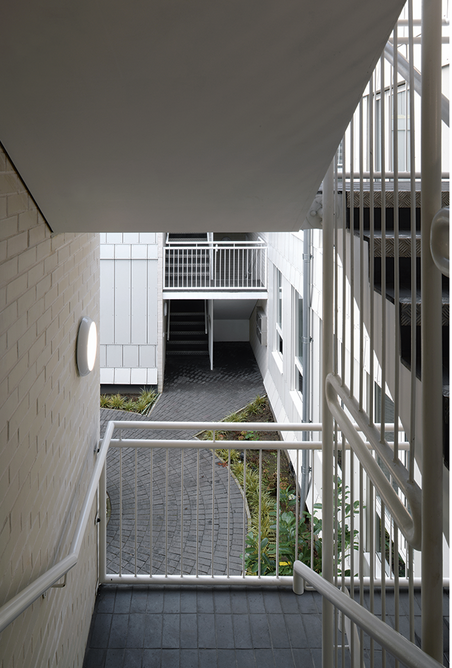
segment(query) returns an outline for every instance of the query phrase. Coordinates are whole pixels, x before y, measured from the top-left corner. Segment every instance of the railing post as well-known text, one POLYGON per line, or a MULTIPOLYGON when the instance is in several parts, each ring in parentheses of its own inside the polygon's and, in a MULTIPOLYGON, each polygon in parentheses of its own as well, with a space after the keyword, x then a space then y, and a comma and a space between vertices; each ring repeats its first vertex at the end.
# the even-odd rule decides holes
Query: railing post
POLYGON ((422 17, 421 179, 421 294, 422 298, 421 317, 422 361, 422 427, 423 461, 422 480, 423 496, 422 523, 423 527, 422 548, 422 647, 426 653, 441 662, 443 653, 442 584, 442 487, 443 473, 442 450, 442 361, 440 352, 442 348, 441 315, 441 274, 434 264, 430 250, 430 239, 431 227, 434 216, 441 207, 441 0, 423 0, 422 17))
MULTIPOLYGON (((333 162, 329 168, 323 183, 323 245, 322 312, 323 326, 322 349, 322 385, 323 389, 322 410, 322 507, 322 577, 329 582, 333 583, 333 418, 328 406, 326 395, 326 379, 328 374, 333 371, 334 282, 333 254, 334 240, 333 187, 333 162)), ((327 599, 323 597, 322 620, 322 662, 323 668, 329 668, 334 665, 333 656, 333 640, 334 636, 333 617, 333 606, 327 599)))
POLYGON ((106 464, 105 462, 99 481, 99 510, 98 545, 98 557, 99 561, 98 566, 98 572, 99 582, 102 583, 106 581, 106 536, 107 514, 106 478, 106 464))

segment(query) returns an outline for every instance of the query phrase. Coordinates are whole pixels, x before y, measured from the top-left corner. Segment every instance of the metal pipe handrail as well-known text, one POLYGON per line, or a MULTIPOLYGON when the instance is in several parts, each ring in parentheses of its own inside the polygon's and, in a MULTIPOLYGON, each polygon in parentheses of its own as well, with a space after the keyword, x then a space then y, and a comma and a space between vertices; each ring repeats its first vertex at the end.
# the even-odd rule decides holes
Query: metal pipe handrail
POLYGON ((0 633, 11 623, 35 601, 41 596, 77 564, 86 528, 99 481, 105 462, 110 440, 114 429, 113 423, 109 423, 102 443, 99 450, 95 466, 83 504, 70 549, 69 554, 27 586, 0 608, 0 633))
POLYGON ((419 648, 352 599, 300 561, 295 561, 293 572, 295 593, 302 591, 303 587, 302 581, 306 580, 314 588, 360 628, 409 668, 442 668, 442 664, 426 654, 419 648))
POLYGON ((365 414, 361 411, 356 401, 336 376, 329 374, 326 380, 325 393, 329 409, 369 477, 377 488, 386 505, 395 519, 400 530, 410 545, 415 549, 421 549, 422 527, 422 493, 416 481, 411 481, 409 472, 399 460, 393 461, 393 453, 386 443, 381 442, 379 432, 372 426, 367 424, 365 414), (400 498, 376 460, 372 457, 354 428, 351 421, 338 401, 339 396, 344 405, 359 425, 368 440, 385 463, 398 485, 405 495, 410 508, 410 513, 400 498))

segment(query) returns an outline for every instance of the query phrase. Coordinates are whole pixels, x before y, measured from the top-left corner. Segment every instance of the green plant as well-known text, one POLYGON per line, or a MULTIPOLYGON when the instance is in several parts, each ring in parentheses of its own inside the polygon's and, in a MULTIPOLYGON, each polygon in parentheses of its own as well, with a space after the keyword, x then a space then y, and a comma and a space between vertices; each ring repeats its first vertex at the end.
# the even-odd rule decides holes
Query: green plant
POLYGON ((259 439, 259 434, 255 431, 241 431, 238 437, 238 440, 247 440, 258 441, 259 439))
POLYGON ((147 414, 159 395, 153 390, 143 388, 138 398, 136 399, 131 398, 127 399, 119 394, 113 395, 100 395, 100 407, 102 408, 119 409, 143 414, 147 414))
POLYGON ((117 395, 112 395, 110 398, 110 407, 114 409, 122 409, 124 406, 125 402, 125 398, 120 395, 121 394, 115 394, 117 395))
MULTIPOLYGON (((322 520, 316 513, 322 509, 322 504, 315 504, 313 515, 305 510, 298 522, 294 510, 296 499, 294 493, 288 486, 280 490, 280 503, 274 503, 269 515, 272 519, 269 535, 262 532, 260 540, 261 550, 260 570, 262 575, 276 575, 276 559, 279 558, 279 574, 284 575, 292 574, 294 561, 297 559, 310 566, 317 572, 321 574, 322 562, 322 520), (276 540, 277 532, 279 536, 279 542, 277 547, 276 540), (264 543, 262 538, 269 538, 264 543)), ((337 557, 336 572, 338 576, 342 574, 340 564, 350 556, 351 549, 358 549, 357 530, 351 531, 347 520, 359 512, 359 502, 349 503, 349 491, 347 487, 343 491, 341 479, 337 479, 337 513, 334 506, 334 517, 344 511, 344 516, 335 528, 334 539, 334 549, 337 557)), ((257 532, 250 531, 247 535, 245 557, 245 565, 248 573, 258 573, 259 536, 257 532)), ((350 575, 350 570, 346 569, 343 575, 350 575)))

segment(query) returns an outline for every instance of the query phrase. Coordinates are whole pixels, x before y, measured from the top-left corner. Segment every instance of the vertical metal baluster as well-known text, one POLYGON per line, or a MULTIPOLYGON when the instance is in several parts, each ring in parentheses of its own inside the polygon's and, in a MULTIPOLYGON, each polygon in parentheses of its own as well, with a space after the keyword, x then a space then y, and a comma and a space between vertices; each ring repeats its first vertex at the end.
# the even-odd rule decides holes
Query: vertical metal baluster
MULTIPOLYGON (((364 564, 364 541, 365 537, 363 504, 364 496, 364 481, 363 468, 360 462, 359 469, 359 506, 360 510, 359 515, 359 562, 360 584, 360 605, 364 607, 364 586, 363 582, 364 564)), ((360 659, 361 665, 364 665, 364 633, 362 629, 360 629, 360 659)), ((354 536, 352 532, 351 539, 351 551, 354 551, 354 536)), ((351 508, 351 513, 354 514, 354 506, 352 503, 351 508)))
MULTIPOLYGON (((119 472, 120 486, 119 497, 120 515, 120 543, 119 566, 119 575, 122 575, 122 551, 123 547, 122 526, 123 507, 122 498, 122 449, 120 446, 119 451, 119 472)), ((120 441, 122 441, 122 432, 120 432, 120 441)))
POLYGON ((134 463, 135 465, 135 481, 134 479, 135 487, 135 514, 134 518, 135 522, 135 529, 134 546, 135 550, 134 559, 134 569, 135 577, 137 574, 137 553, 138 525, 138 496, 137 492, 138 484, 138 473, 137 475, 138 467, 138 451, 135 447, 135 459, 134 463))
POLYGON ((243 462, 243 496, 244 500, 243 507, 243 518, 242 541, 242 575, 245 579, 245 562, 246 542, 247 526, 246 503, 246 470, 247 466, 246 461, 246 450, 244 447, 243 453, 244 457, 243 462))
POLYGON ((198 448, 197 453, 197 475, 196 498, 196 577, 200 576, 199 575, 199 514, 199 495, 200 473, 200 452, 198 448))
POLYGON ((276 527, 276 577, 279 577, 279 563, 280 559, 279 552, 279 540, 280 518, 280 451, 278 448, 277 453, 277 504, 276 527))
POLYGON ((294 561, 298 559, 299 533, 300 513, 300 505, 298 492, 299 486, 298 482, 299 470, 299 452, 301 451, 297 447, 296 456, 296 466, 295 491, 295 509, 296 523, 295 534, 294 557, 294 561))
POLYGON ((165 577, 169 576, 168 575, 168 498, 169 476, 169 450, 167 447, 166 452, 166 459, 165 482, 165 577))
POLYGON ((362 97, 359 106, 359 203, 359 247, 360 251, 359 268, 359 392, 359 404, 360 410, 363 410, 363 400, 365 367, 364 354, 364 283, 365 279, 364 270, 364 260, 365 256, 364 249, 364 205, 363 196, 364 148, 364 129, 363 106, 363 100, 362 97))
POLYGON ((229 564, 230 554, 230 505, 231 501, 230 496, 230 490, 231 468, 231 450, 232 449, 228 448, 228 470, 227 493, 227 554, 227 566, 226 571, 228 579, 230 575, 230 568, 229 564))
POLYGON ((349 328, 350 336, 350 352, 349 383, 350 395, 353 396, 354 392, 354 371, 353 367, 354 351, 354 326, 355 316, 354 301, 355 283, 354 279, 355 275, 355 258, 354 247, 355 225, 355 203, 354 180, 354 131, 354 118, 353 116, 350 125, 350 221, 351 219, 350 228, 350 324, 349 328))
POLYGON ((180 560, 181 566, 181 575, 182 577, 184 572, 183 569, 184 543, 183 541, 184 533, 184 448, 181 448, 181 529, 180 544, 181 556, 180 560))
POLYGON ((153 450, 151 447, 150 452, 150 546, 149 544, 150 552, 150 558, 149 573, 152 578, 153 572, 153 450))
MULTIPOLYGON (((212 515, 211 520, 212 524, 211 541, 211 572, 212 578, 214 575, 214 558, 215 536, 215 467, 215 449, 213 449, 212 454, 212 515)), ((213 441, 215 444, 216 436, 215 431, 214 434, 213 441)))
POLYGON ((383 56, 381 62, 381 123, 381 210, 381 301, 382 305, 381 322, 382 347, 381 360, 382 379, 381 388, 382 392, 381 411, 381 441, 383 442, 385 435, 386 409, 385 403, 386 387, 386 180, 386 158, 385 143, 386 139, 385 134, 385 101, 384 97, 385 93, 385 64, 383 56))
POLYGON ((397 24, 394 29, 393 38, 394 49, 393 70, 393 142, 394 164, 394 292, 395 314, 395 331, 394 348, 396 352, 396 359, 394 371, 394 423, 396 427, 394 430, 394 462, 398 461, 398 454, 399 432, 398 428, 399 418, 399 368, 398 357, 400 349, 400 274, 399 247, 399 195, 398 190, 399 186, 398 169, 399 171, 398 161, 399 157, 398 144, 398 74, 397 70, 398 54, 397 44, 398 44, 397 24))
MULTIPOLYGON (((369 547, 370 551, 369 559, 370 569, 370 611, 373 615, 375 606, 374 603, 374 589, 375 567, 375 527, 374 523, 375 513, 375 498, 373 485, 369 478, 367 478, 367 483, 369 490, 368 494, 370 511, 368 515, 369 519, 369 531, 370 543, 369 547)), ((374 654, 375 650, 374 645, 375 645, 374 640, 371 636, 370 641, 370 668, 374 668, 374 654)), ((371 352, 374 350, 371 347, 371 352)))
MULTIPOLYGON (((381 561, 381 618, 383 622, 386 622, 386 576, 385 567, 386 559, 385 555, 386 549, 385 515, 385 505, 383 500, 381 497, 380 508, 381 517, 380 526, 381 561)), ((382 668, 386 668, 386 651, 384 647, 382 647, 382 668)))
POLYGON ((416 436, 416 384, 417 380, 415 370, 416 366, 417 331, 416 322, 416 290, 413 286, 417 286, 417 268, 416 264, 417 252, 416 225, 416 191, 415 168, 415 110, 414 101, 415 97, 414 84, 413 19, 413 1, 409 0, 408 4, 409 26, 409 97, 410 119, 410 188, 411 192, 410 205, 411 251, 411 369, 410 408, 411 412, 410 427, 410 450, 409 460, 410 482, 414 481, 414 471, 416 436))
POLYGON ((261 575, 261 524, 262 502, 262 448, 259 451, 259 500, 258 507, 259 511, 258 524, 258 577, 262 576, 261 575))

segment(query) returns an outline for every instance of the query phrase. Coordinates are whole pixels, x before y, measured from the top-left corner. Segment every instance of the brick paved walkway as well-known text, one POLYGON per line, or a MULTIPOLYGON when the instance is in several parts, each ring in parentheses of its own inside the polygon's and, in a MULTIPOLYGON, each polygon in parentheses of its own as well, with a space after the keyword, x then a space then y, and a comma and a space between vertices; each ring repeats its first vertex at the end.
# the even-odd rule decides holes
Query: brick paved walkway
MULTIPOLYGON (((240 574, 242 569, 244 507, 242 495, 234 480, 230 478, 228 469, 220 466, 209 450, 167 450, 157 447, 152 453, 128 449, 122 451, 122 464, 119 449, 111 449, 107 462, 107 485, 112 511, 107 530, 107 572, 120 572, 120 497, 119 472, 122 465, 123 482, 122 497, 122 541, 121 572, 126 573, 173 573, 226 574, 240 574), (135 503, 135 465, 137 473, 137 499, 135 503), (153 520, 151 533, 150 513, 151 503, 153 520), (135 512, 137 517, 137 527, 135 531, 135 512)), ((164 391, 148 417, 115 410, 101 409, 101 437, 109 420, 198 421, 218 421, 265 393, 259 370, 249 344, 216 344, 214 371, 210 370, 208 359, 203 357, 172 357, 167 360, 164 391)), ((147 432, 134 429, 122 432, 123 438, 164 438, 163 431, 147 432)), ((175 430, 165 434, 175 438, 194 438, 193 430, 175 430)))

